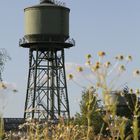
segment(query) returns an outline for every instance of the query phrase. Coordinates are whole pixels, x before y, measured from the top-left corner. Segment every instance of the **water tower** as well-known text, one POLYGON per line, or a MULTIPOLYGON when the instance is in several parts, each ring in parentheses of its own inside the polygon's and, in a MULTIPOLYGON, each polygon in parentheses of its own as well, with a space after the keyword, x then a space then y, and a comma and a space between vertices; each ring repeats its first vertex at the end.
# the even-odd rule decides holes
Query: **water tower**
POLYGON ((70 117, 69 102, 68 98, 66 78, 65 67, 65 58, 64 49, 72 47, 75 43, 74 40, 69 38, 69 15, 70 9, 66 7, 63 3, 57 1, 51 0, 40 0, 40 4, 30 7, 24 8, 25 16, 25 36, 21 39, 19 43, 21 47, 29 49, 29 69, 27 87, 26 98, 25 103, 24 118, 29 118, 50 119, 54 120, 59 118, 59 116, 64 116, 68 118, 70 117))

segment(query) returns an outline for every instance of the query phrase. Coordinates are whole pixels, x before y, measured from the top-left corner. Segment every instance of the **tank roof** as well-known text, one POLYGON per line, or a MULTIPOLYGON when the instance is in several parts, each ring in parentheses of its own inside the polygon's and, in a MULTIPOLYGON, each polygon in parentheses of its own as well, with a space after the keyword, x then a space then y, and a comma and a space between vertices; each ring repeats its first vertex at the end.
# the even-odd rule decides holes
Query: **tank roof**
POLYGON ((49 3, 53 4, 54 2, 51 0, 40 0, 40 4, 45 3, 49 3))
POLYGON ((67 9, 69 10, 69 8, 64 6, 50 3, 43 3, 39 4, 31 6, 25 8, 24 10, 31 8, 35 8, 44 7, 57 7, 67 9))

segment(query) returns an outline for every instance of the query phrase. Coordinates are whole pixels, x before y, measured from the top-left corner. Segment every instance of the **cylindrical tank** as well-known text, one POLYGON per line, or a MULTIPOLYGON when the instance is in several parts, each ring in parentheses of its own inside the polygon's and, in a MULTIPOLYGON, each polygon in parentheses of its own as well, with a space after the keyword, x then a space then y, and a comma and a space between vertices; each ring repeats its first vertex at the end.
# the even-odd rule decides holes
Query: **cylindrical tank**
POLYGON ((47 3, 44 3, 30 7, 25 8, 25 38, 30 42, 39 42, 50 41, 65 42, 69 37, 69 15, 70 9, 66 7, 57 5, 55 4, 47 3))

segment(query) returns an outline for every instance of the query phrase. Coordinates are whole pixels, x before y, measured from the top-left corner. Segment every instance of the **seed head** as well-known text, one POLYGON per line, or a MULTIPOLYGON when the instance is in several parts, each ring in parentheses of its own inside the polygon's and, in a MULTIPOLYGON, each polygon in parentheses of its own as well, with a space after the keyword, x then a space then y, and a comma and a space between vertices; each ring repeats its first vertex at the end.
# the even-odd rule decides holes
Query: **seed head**
POLYGON ((86 59, 90 59, 92 57, 91 54, 87 54, 86 57, 86 59))
POLYGON ((124 56, 123 55, 119 55, 115 57, 115 59, 120 61, 124 60, 124 56))
POLYGON ((140 94, 140 90, 138 88, 137 90, 136 88, 135 93, 139 95, 140 94))
POLYGON ((77 71, 79 72, 83 72, 83 68, 79 66, 78 68, 77 66, 77 71))
POLYGON ((107 54, 103 51, 99 51, 98 54, 98 56, 102 57, 106 55, 107 54))
POLYGON ((97 61, 95 65, 98 66, 96 65, 100 66, 101 64, 101 63, 97 61))
POLYGON ((91 61, 89 60, 87 61, 86 62, 85 64, 88 66, 91 65, 91 61))
POLYGON ((7 86, 3 83, 2 82, 2 87, 3 89, 7 89, 7 86))
POLYGON ((68 77, 69 80, 73 80, 73 75, 71 74, 69 74, 68 77))
POLYGON ((133 88, 129 89, 129 93, 133 93, 133 89, 131 89, 133 88))
POLYGON ((96 66, 92 66, 91 70, 95 72, 96 71, 100 69, 100 66, 98 65, 94 65, 96 66))
POLYGON ((107 68, 109 68, 111 66, 111 62, 107 61, 109 62, 107 62, 103 65, 107 68))
POLYGON ((125 71, 126 69, 124 65, 120 65, 122 66, 119 66, 119 70, 121 71, 125 71))
POLYGON ((132 61, 132 59, 133 59, 131 55, 128 55, 126 58, 127 61, 132 61))
POLYGON ((136 70, 133 72, 134 76, 140 76, 140 70, 136 69, 138 70, 136 70))

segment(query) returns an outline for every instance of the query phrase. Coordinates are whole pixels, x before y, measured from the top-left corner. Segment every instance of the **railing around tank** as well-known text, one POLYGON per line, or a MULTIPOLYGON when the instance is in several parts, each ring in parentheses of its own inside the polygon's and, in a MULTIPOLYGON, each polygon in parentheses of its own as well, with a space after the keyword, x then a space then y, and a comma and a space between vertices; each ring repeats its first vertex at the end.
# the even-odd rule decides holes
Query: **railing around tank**
POLYGON ((73 38, 69 38, 64 42, 67 43, 72 44, 74 47, 75 45, 76 44, 74 39, 73 38))
POLYGON ((26 44, 30 42, 24 37, 20 39, 19 42, 19 46, 22 46, 22 44, 26 44))
POLYGON ((66 4, 67 3, 63 2, 56 0, 51 0, 53 3, 59 6, 66 6, 66 4))
MULTIPOLYGON (((42 42, 44 43, 47 42, 47 43, 68 43, 68 44, 71 44, 72 46, 75 46, 75 40, 72 38, 68 38, 65 42, 61 42, 61 41, 54 41, 50 39, 50 40, 46 40, 46 41, 41 41, 41 40, 38 41, 38 43, 40 42, 41 44, 42 42), (50 40, 51 40, 51 41, 50 40)), ((19 46, 25 45, 24 44, 28 44, 28 43, 36 43, 37 41, 34 42, 34 41, 28 41, 28 39, 26 37, 23 37, 22 39, 19 40, 19 46)))

